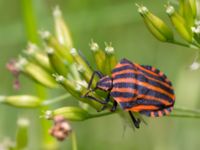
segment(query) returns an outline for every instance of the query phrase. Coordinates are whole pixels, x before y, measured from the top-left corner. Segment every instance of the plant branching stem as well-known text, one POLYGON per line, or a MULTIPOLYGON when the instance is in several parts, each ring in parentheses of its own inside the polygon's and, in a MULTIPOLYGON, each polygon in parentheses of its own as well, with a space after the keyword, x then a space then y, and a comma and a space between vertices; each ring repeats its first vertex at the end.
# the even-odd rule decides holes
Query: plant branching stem
MULTIPOLYGON (((183 107, 176 107, 178 106, 174 107, 174 111, 176 112, 171 111, 173 112, 168 116, 166 117, 172 117, 187 118, 193 118, 200 119, 200 110, 196 109, 192 109, 183 107)), ((88 119, 101 117, 113 114, 118 112, 120 111, 115 111, 117 112, 110 112, 102 113, 93 115, 88 119)))
POLYGON ((113 114, 117 112, 116 110, 115 112, 111 112, 101 113, 91 115, 89 119, 101 117, 113 114))
POLYGON ((169 43, 174 44, 182 46, 189 48, 190 48, 190 45, 185 43, 182 43, 178 41, 174 40, 174 41, 169 43))
POLYGON ((194 41, 193 44, 194 46, 198 47, 199 50, 200 48, 200 44, 196 41, 194 41))
POLYGON ((61 101, 70 97, 72 96, 68 93, 63 95, 62 95, 55 98, 43 101, 42 106, 50 105, 61 101))
POLYGON ((200 116, 200 110, 198 109, 192 109, 184 107, 179 107, 175 106, 174 109, 176 111, 185 112, 190 113, 199 114, 200 116))
POLYGON ((174 44, 185 47, 189 48, 200 49, 200 44, 196 43, 198 42, 192 42, 191 44, 183 43, 175 40, 171 42, 168 43, 174 44))
POLYGON ((184 118, 193 118, 200 119, 200 115, 192 114, 177 114, 173 113, 171 114, 167 117, 171 117, 184 118))

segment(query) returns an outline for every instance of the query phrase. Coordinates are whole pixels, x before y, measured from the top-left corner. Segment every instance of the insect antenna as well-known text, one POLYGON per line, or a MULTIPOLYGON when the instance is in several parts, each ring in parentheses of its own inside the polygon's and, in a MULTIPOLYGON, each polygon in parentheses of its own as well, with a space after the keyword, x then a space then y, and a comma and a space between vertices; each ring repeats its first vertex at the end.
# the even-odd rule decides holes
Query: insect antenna
POLYGON ((78 53, 81 57, 86 63, 89 67, 90 69, 94 71, 94 70, 89 62, 86 58, 84 54, 83 54, 81 50, 78 50, 78 53))

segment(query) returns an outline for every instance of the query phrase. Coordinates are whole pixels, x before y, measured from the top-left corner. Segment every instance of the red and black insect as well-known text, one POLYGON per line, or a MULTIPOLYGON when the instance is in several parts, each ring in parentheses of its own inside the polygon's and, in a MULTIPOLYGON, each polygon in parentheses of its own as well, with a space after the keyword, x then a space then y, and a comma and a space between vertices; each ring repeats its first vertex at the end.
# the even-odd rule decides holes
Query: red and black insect
POLYGON ((164 73, 155 68, 151 66, 146 66, 133 63, 126 59, 122 59, 114 68, 112 71, 112 77, 102 75, 102 73, 98 71, 94 71, 88 86, 89 90, 95 75, 96 75, 101 79, 97 83, 95 88, 87 92, 84 96, 99 102, 105 106, 101 109, 105 109, 106 105, 110 100, 110 95, 114 99, 113 106, 111 110, 114 111, 116 110, 117 104, 119 104, 123 110, 128 111, 131 117, 136 128, 139 128, 140 120, 135 118, 131 112, 138 112, 147 116, 154 117, 160 117, 169 114, 172 110, 175 101, 175 97, 172 85, 164 73), (108 91, 107 98, 103 101, 89 95, 90 91, 96 91, 94 90, 99 89, 104 91, 108 91))

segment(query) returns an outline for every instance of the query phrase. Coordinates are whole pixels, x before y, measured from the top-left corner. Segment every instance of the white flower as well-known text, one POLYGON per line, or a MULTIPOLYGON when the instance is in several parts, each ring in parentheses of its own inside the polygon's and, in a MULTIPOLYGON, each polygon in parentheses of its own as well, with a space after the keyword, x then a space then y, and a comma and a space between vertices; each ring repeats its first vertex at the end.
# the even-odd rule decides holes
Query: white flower
POLYGON ((199 69, 200 65, 199 63, 195 61, 196 62, 193 62, 190 66, 191 71, 192 70, 196 70, 199 69))

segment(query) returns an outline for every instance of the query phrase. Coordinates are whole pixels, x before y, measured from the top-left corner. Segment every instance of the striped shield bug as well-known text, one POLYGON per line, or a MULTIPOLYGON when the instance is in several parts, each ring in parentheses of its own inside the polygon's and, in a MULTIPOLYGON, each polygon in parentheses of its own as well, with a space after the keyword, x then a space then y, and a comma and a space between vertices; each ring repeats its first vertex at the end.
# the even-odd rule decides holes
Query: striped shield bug
POLYGON ((151 66, 140 65, 132 62, 126 59, 123 59, 113 68, 111 77, 107 75, 105 77, 100 71, 94 71, 94 72, 88 85, 88 89, 90 89, 95 75, 97 75, 100 79, 96 84, 96 88, 90 90, 83 96, 99 102, 104 105, 103 110, 106 106, 106 105, 110 100, 111 96, 114 101, 111 111, 115 111, 118 104, 123 110, 128 111, 134 124, 136 128, 139 128, 140 120, 135 118, 132 112, 137 112, 145 115, 151 117, 160 117, 165 115, 169 115, 172 110, 175 101, 175 97, 172 85, 164 73, 155 68, 151 66), (97 90, 98 89, 109 92, 104 101, 96 98, 89 95, 90 92, 97 90))

